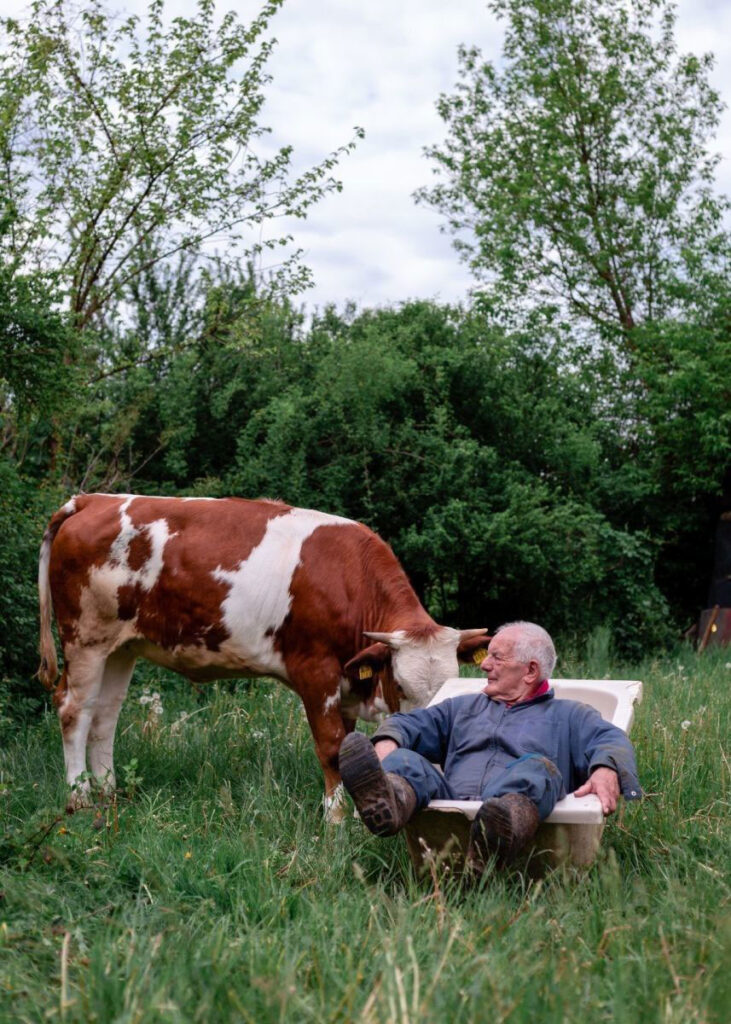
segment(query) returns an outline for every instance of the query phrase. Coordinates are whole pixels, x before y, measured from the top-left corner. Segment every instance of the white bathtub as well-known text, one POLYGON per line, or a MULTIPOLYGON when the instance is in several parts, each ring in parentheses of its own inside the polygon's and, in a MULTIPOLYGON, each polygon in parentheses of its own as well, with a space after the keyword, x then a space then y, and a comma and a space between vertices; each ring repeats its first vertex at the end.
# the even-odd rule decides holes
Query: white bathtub
MULTIPOLYGON (((604 817, 599 799, 594 794, 577 798, 570 794, 556 804, 551 814, 540 826, 536 840, 534 867, 541 868, 567 862, 580 866, 590 864, 596 855, 604 825, 604 817)), ((449 859, 458 870, 463 861, 468 841, 470 824, 481 805, 479 801, 434 800, 414 817, 405 830, 411 856, 417 868, 422 868, 430 861, 449 859)), ((642 682, 634 680, 589 680, 560 679, 551 681, 556 698, 577 700, 595 707, 604 718, 629 733, 634 717, 634 705, 641 700, 642 682)), ((458 678, 447 680, 430 702, 430 706, 451 697, 480 692, 487 682, 482 678, 458 678)))

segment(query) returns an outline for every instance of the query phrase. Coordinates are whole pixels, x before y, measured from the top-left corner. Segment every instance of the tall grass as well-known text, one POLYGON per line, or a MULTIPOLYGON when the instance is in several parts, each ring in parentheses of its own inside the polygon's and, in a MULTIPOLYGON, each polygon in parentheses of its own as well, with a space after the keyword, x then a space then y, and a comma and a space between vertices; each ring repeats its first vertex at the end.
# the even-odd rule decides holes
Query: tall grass
MULTIPOLYGON (((613 665, 606 674, 644 679, 646 692, 632 732, 648 797, 641 805, 624 805, 606 828, 600 860, 587 872, 560 871, 539 881, 494 874, 470 891, 445 875, 415 879, 402 838, 378 840, 353 819, 328 828, 321 814, 321 778, 301 705, 285 688, 262 680, 195 691, 153 669, 135 685, 123 712, 116 753, 121 792, 115 803, 65 817, 61 746, 55 717, 49 712, 18 736, 6 726, 0 768, 0 1019, 10 1021, 124 1022, 197 1021, 531 1022, 723 1022, 729 1014, 729 772, 728 749, 731 652, 683 653, 630 668, 613 665), (140 699, 143 684, 161 692, 164 712, 158 716, 140 699)), ((564 675, 594 675, 576 661, 564 675)))

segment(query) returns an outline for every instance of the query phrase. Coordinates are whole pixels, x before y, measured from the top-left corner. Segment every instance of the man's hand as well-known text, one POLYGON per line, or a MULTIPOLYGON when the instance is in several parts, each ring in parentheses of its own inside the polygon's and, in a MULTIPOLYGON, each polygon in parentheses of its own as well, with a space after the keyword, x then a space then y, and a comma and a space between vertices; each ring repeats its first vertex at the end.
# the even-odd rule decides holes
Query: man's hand
POLYGON ((615 811, 620 793, 618 775, 613 769, 606 767, 599 767, 592 773, 587 782, 574 791, 574 796, 579 797, 593 793, 599 797, 604 815, 608 815, 615 811))
POLYGON ((384 739, 376 742, 374 746, 375 751, 380 761, 383 761, 386 756, 392 752, 398 749, 398 744, 394 741, 390 739, 384 739))

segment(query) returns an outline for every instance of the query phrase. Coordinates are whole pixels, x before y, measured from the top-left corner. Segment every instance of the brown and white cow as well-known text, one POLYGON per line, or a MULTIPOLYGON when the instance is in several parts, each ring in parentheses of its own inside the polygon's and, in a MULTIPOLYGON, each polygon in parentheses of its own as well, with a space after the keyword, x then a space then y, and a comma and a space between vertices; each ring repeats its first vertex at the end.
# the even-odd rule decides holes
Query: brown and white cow
MULTIPOLYGON (((378 712, 426 704, 445 679, 456 674, 458 658, 471 661, 475 650, 485 646, 485 630, 458 630, 436 624, 422 606, 391 549, 366 526, 344 518, 264 500, 147 497, 128 495, 84 494, 71 498, 52 518, 44 536, 39 563, 41 681, 50 689, 59 676, 50 611, 54 608, 64 653, 64 670, 54 695, 62 729, 67 781, 71 786, 87 769, 104 785, 114 787, 113 748, 116 725, 137 657, 144 657, 198 682, 229 677, 268 675, 282 680, 302 698, 325 779, 325 807, 329 818, 339 817, 338 749, 358 717, 372 718, 378 712), (375 642, 363 650, 363 636, 375 642)), ((85 801, 84 785, 76 787, 75 803, 85 801)))

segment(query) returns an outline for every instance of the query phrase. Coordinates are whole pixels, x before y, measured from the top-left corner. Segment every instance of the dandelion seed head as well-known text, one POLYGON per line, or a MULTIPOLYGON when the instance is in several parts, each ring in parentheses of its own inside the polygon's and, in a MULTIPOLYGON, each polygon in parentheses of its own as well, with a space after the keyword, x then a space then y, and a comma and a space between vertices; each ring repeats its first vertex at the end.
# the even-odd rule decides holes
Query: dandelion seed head
POLYGON ((163 714, 163 707, 160 693, 156 691, 151 692, 149 687, 144 687, 142 694, 138 699, 139 703, 143 708, 149 706, 149 715, 154 716, 158 716, 163 714))

